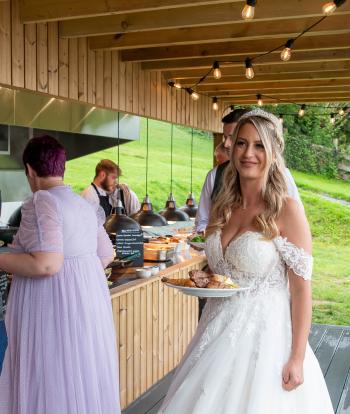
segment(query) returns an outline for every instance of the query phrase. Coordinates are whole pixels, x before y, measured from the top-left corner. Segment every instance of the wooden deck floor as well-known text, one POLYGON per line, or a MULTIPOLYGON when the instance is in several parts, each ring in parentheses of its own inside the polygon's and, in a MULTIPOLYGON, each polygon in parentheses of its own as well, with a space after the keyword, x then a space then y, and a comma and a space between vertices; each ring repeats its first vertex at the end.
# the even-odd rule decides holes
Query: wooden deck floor
MULTIPOLYGON (((321 325, 314 324, 312 328, 309 339, 310 344, 318 359, 327 384, 333 405, 336 414, 350 414, 350 327, 341 326, 321 325)), ((124 409, 123 414, 156 414, 159 409, 170 383, 173 375, 173 371, 159 383, 153 387, 125 410, 124 409)))

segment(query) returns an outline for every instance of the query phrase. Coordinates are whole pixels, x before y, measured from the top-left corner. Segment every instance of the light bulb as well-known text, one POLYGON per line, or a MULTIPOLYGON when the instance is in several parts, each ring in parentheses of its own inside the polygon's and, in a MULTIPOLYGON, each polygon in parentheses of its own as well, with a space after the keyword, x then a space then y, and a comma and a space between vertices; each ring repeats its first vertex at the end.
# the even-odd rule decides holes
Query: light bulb
POLYGON ((246 70, 245 75, 247 79, 253 79, 255 74, 254 73, 254 72, 251 59, 250 58, 246 58, 245 63, 246 70))
POLYGON ((213 110, 217 111, 219 108, 218 104, 217 99, 215 96, 213 99, 213 104, 212 106, 213 110))
POLYGON ((283 117, 283 116, 281 113, 279 116, 279 120, 281 123, 282 125, 284 120, 283 117))
POLYGON ((181 84, 179 82, 175 82, 174 85, 175 88, 180 89, 182 88, 181 84))
POLYGON ((345 108, 340 108, 339 113, 340 116, 343 116, 345 112, 344 109, 345 108))
POLYGON ((263 102, 261 94, 257 94, 257 103, 259 106, 263 106, 263 102))
POLYGON ((190 95, 193 100, 198 100, 199 98, 199 94, 195 92, 192 92, 191 95, 190 95))
POLYGON ((285 47, 281 53, 281 60, 284 61, 289 61, 291 57, 291 49, 287 47, 285 47))
POLYGON ((242 18, 245 20, 252 20, 254 17, 255 7, 248 4, 246 4, 243 9, 242 12, 242 18))
POLYGON ((222 75, 221 72, 220 68, 219 63, 220 62, 216 61, 213 63, 213 67, 214 71, 213 74, 214 78, 218 80, 219 79, 220 79, 222 75))
POLYGON ((336 120, 334 114, 331 114, 330 121, 332 125, 334 125, 336 120))
POLYGON ((214 69, 214 73, 213 74, 215 79, 220 79, 221 77, 221 72, 219 68, 215 68, 217 69, 214 69))
POLYGON ((326 3, 322 6, 322 10, 323 14, 328 15, 330 15, 336 10, 337 6, 334 1, 326 3))
POLYGON ((300 106, 302 107, 300 108, 298 113, 299 117, 303 117, 305 113, 305 109, 306 107, 304 104, 300 106))

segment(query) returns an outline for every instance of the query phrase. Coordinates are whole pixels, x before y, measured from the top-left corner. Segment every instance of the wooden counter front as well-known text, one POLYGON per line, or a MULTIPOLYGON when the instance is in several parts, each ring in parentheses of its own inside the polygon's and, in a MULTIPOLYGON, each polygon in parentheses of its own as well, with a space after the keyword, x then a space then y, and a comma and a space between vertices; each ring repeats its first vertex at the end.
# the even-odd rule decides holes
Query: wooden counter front
POLYGON ((120 398, 122 408, 126 407, 161 379, 177 365, 182 357, 197 327, 198 315, 198 298, 184 295, 177 290, 164 286, 161 281, 161 277, 181 278, 188 277, 188 272, 193 269, 200 269, 207 264, 205 255, 192 251, 179 257, 180 262, 162 271, 156 276, 146 279, 139 279, 117 287, 111 290, 111 295, 115 327, 117 335, 117 344, 119 356, 120 398))

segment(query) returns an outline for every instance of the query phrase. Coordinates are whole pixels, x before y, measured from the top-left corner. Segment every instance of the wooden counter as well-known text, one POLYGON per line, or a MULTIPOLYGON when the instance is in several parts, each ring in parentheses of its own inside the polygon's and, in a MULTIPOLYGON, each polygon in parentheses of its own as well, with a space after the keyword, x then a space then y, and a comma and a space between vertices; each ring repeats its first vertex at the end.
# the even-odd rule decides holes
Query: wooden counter
POLYGON ((164 286, 160 279, 164 276, 175 278, 187 277, 190 270, 199 269, 206 265, 206 256, 191 249, 190 251, 178 256, 178 263, 163 270, 156 276, 146 279, 139 279, 111 289, 111 296, 119 356, 120 390, 120 397, 122 409, 126 407, 161 379, 178 364, 197 327, 198 315, 198 298, 184 295, 177 290, 164 286))

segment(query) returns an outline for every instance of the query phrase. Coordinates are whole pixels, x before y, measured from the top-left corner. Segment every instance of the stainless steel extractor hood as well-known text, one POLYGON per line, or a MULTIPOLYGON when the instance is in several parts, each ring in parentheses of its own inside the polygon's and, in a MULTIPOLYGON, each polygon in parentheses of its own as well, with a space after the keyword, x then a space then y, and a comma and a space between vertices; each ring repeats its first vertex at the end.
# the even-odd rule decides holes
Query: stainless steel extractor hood
POLYGON ((45 134, 50 134, 59 140, 66 148, 68 160, 95 152, 134 140, 138 140, 140 132, 140 117, 118 112, 108 109, 101 108, 88 104, 51 97, 47 95, 20 89, 12 89, 0 86, 0 187, 4 192, 3 197, 5 201, 16 201, 22 199, 20 182, 25 181, 22 162, 22 153, 27 142, 31 137, 45 134), (14 193, 6 191, 11 181, 18 190, 14 193), (118 137, 118 117, 119 119, 119 140, 118 137))

